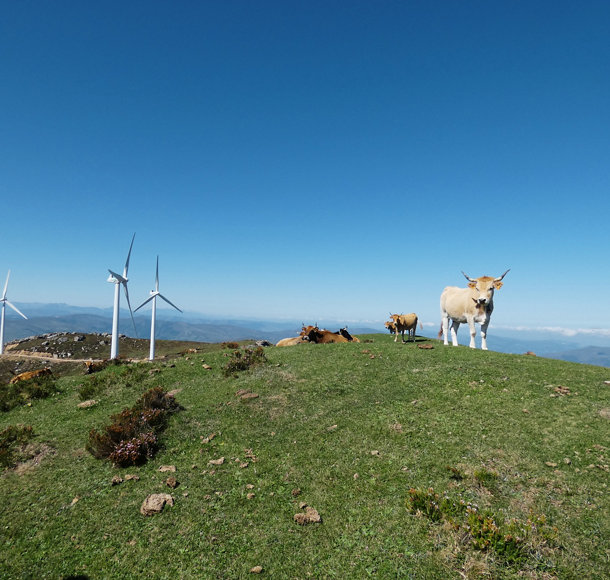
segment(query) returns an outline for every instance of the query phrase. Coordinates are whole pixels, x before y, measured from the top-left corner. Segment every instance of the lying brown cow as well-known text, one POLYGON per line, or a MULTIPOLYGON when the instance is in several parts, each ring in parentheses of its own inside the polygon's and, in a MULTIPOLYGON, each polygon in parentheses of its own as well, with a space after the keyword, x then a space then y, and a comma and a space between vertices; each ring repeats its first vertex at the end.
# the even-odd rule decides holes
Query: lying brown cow
POLYGON ((350 341, 346 338, 340 334, 336 334, 330 331, 326 330, 321 330, 316 327, 312 327, 309 331, 307 335, 308 340, 313 343, 323 344, 334 343, 346 343, 350 341))
POLYGON ((92 374, 98 372, 102 370, 108 366, 108 361, 104 360, 105 361, 86 361, 84 362, 86 369, 86 374, 92 374))
MULTIPOLYGON (((405 341, 404 335, 405 331, 407 331, 407 337, 412 339, 415 343, 415 333, 419 319, 415 313, 411 313, 406 315, 390 314, 391 321, 389 322, 394 326, 395 340, 396 343, 398 339, 398 333, 401 332, 403 344, 405 341)), ((424 328, 423 327, 420 322, 420 328, 424 328)), ((388 327, 388 323, 386 323, 386 327, 388 327)))
POLYGON ((23 372, 17 375, 10 379, 9 384, 14 384, 23 381, 25 381, 40 377, 48 376, 52 376, 52 372, 50 368, 46 367, 45 368, 33 371, 29 371, 23 372))
POLYGON ((286 338, 280 340, 275 346, 280 347, 292 346, 307 343, 310 341, 308 339, 302 336, 286 338))

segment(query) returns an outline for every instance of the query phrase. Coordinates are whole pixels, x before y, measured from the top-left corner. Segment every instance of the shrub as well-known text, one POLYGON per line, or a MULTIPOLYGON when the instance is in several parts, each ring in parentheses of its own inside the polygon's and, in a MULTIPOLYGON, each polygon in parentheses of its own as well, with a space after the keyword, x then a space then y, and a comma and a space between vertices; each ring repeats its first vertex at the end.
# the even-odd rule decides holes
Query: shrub
POLYGON ((181 408, 173 397, 169 395, 158 386, 144 393, 132 408, 125 409, 119 413, 111 416, 111 424, 106 426, 100 433, 93 428, 89 434, 89 438, 86 448, 95 457, 99 459, 107 458, 116 465, 123 467, 140 464, 153 457, 159 447, 158 436, 167 426, 169 416, 181 408))
POLYGON ((231 349, 237 349, 239 348, 239 344, 236 342, 232 341, 230 342, 225 342, 220 345, 224 348, 231 349))
POLYGON ((407 503, 408 508, 411 512, 424 515, 435 523, 446 522, 455 530, 466 532, 470 545, 475 549, 483 551, 492 551, 510 564, 517 564, 533 552, 532 546, 552 543, 556 538, 556 529, 547 526, 545 518, 531 513, 526 522, 516 519, 505 521, 501 516, 490 511, 481 511, 475 504, 467 503, 463 499, 455 500, 445 495, 441 496, 431 488, 424 490, 410 488, 407 503))
POLYGON ((225 376, 229 376, 235 373, 235 372, 248 370, 253 367, 266 363, 267 361, 263 348, 259 346, 255 348, 249 348, 242 350, 235 350, 231 355, 231 357, 223 369, 225 376))
POLYGON ((41 376, 11 384, 0 386, 0 411, 8 411, 17 406, 27 404, 34 400, 48 397, 59 392, 54 379, 48 376, 41 376))
POLYGON ((34 435, 32 427, 28 425, 10 425, 0 433, 0 466, 4 468, 13 466, 17 460, 19 448, 25 445, 34 435))

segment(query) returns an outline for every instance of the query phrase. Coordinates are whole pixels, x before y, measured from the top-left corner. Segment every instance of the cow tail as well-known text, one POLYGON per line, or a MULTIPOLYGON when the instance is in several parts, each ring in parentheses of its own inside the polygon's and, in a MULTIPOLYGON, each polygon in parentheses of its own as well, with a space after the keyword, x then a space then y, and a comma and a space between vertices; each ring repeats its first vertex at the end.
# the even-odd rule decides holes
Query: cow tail
POLYGON ((421 321, 419 321, 420 330, 424 331, 423 330, 423 323, 422 325, 421 321))
POLYGON ((443 327, 442 322, 440 328, 438 335, 438 339, 442 338, 443 334, 443 327))

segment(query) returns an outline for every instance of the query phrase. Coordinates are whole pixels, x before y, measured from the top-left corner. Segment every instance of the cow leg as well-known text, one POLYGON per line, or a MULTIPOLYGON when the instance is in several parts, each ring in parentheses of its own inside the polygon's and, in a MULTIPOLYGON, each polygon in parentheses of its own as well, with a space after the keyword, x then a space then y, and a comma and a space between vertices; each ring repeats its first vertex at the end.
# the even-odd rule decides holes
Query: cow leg
POLYGON ((395 328, 395 338, 394 342, 396 343, 398 339, 398 335, 399 333, 398 328, 395 328))
POLYGON ((473 319, 469 319, 468 322, 470 330, 470 348, 476 348, 475 340, 476 332, 476 328, 475 323, 473 319))
POLYGON ((408 341, 405 341, 404 334, 405 334, 405 330, 404 329, 401 331, 402 341, 404 343, 408 341))
POLYGON ((442 329, 444 341, 444 345, 448 345, 449 344, 448 340, 449 322, 449 316, 443 313, 442 318, 442 329))
POLYGON ((481 346, 482 350, 488 350, 486 338, 488 323, 484 323, 482 324, 481 325, 481 346))
POLYGON ((453 346, 458 346, 458 341, 457 334, 460 324, 460 323, 456 321, 452 321, 451 329, 451 333, 452 341, 453 346))

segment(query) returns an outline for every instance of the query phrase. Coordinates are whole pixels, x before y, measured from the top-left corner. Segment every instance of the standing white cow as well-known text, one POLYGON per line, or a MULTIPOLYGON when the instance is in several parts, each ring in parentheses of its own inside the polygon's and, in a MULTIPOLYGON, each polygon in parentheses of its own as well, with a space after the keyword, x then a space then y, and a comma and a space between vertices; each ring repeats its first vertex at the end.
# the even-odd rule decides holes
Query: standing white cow
POLYGON ((474 279, 469 277, 462 271, 469 283, 467 288, 451 287, 446 287, 441 295, 440 304, 442 321, 439 337, 444 334, 444 344, 448 346, 448 335, 449 319, 451 319, 451 334, 453 346, 458 346, 457 333, 460 323, 468 323, 470 330, 470 348, 475 348, 476 323, 481 324, 481 348, 487 351, 487 343, 486 339, 487 331, 493 309, 493 300, 494 290, 501 288, 503 284, 502 280, 509 270, 507 270, 503 275, 497 278, 485 276, 474 279))

